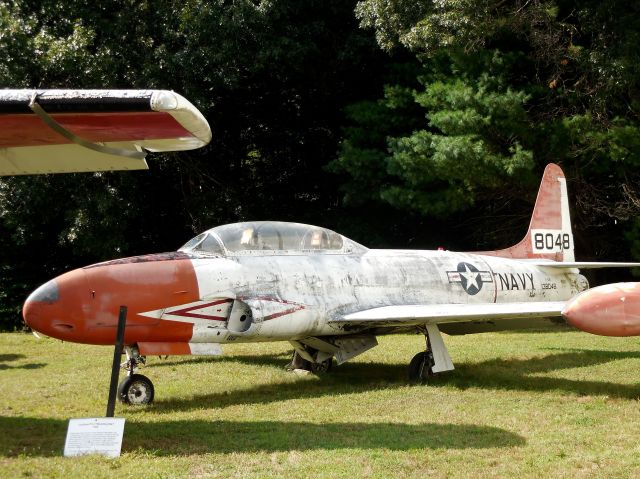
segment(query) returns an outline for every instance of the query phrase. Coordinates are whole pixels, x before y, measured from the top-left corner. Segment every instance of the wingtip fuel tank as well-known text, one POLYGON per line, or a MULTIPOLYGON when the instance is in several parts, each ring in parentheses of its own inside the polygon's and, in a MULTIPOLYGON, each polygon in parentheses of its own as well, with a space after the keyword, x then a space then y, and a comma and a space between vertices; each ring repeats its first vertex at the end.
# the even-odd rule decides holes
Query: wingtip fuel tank
POLYGON ((640 336, 640 282, 635 282, 609 284, 593 288, 584 292, 567 302, 562 312, 563 316, 568 323, 579 329, 593 334, 607 336, 640 336))

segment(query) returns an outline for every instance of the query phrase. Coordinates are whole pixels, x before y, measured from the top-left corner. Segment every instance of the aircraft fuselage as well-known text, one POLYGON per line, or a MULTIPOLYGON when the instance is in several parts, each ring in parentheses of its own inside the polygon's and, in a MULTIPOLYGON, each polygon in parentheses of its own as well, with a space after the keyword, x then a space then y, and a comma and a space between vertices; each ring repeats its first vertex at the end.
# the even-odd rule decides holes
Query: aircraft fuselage
POLYGON ((125 343, 217 343, 288 340, 310 336, 334 336, 354 333, 330 322, 332 318, 367 309, 393 305, 498 303, 564 301, 587 288, 586 282, 577 270, 546 268, 516 260, 448 251, 370 250, 363 253, 285 253, 277 251, 224 257, 201 258, 179 252, 122 259, 90 266, 69 272, 44 285, 33 293, 25 307, 25 318, 34 329, 59 339, 94 344, 113 344, 119 305, 129 307, 125 343))

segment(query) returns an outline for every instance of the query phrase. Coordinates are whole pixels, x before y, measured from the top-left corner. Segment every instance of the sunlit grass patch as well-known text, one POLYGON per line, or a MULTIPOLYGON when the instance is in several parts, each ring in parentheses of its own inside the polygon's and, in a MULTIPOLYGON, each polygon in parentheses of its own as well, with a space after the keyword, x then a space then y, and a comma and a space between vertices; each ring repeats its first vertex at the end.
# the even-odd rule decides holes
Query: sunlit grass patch
POLYGON ((171 357, 165 360, 150 357, 143 371, 156 385, 156 403, 139 409, 117 405, 116 415, 127 418, 122 457, 112 460, 97 457, 61 458, 68 418, 104 415, 112 349, 43 340, 20 334, 0 335, 0 477, 141 477, 298 477, 425 477, 495 477, 551 475, 555 477, 630 477, 640 474, 639 449, 637 438, 640 353, 637 339, 601 338, 566 329, 526 333, 502 333, 444 338, 457 368, 426 385, 408 385, 405 366, 425 342, 421 336, 381 337, 379 346, 324 376, 299 376, 283 370, 291 352, 288 343, 227 345, 224 357, 171 357))

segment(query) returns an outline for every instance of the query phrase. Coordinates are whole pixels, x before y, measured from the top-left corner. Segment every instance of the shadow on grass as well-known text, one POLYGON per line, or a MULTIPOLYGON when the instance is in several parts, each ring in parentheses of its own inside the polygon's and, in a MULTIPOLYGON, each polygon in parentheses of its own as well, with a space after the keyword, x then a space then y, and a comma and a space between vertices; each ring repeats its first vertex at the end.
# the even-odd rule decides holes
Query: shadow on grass
POLYGON ((25 355, 21 354, 0 354, 0 362, 7 362, 25 358, 25 355))
POLYGON ((44 367, 47 364, 43 363, 33 363, 23 364, 15 366, 16 365, 5 364, 5 363, 22 359, 26 356, 22 354, 0 354, 0 370, 17 369, 36 369, 44 367))
MULTIPOLYGON (((584 380, 550 377, 543 374, 563 369, 586 368, 628 358, 640 359, 640 352, 621 352, 594 350, 564 350, 564 352, 529 359, 495 359, 478 363, 459 363, 454 371, 444 373, 429 381, 429 387, 454 387, 462 390, 469 389, 531 391, 539 392, 558 391, 578 396, 601 395, 624 399, 640 399, 640 384, 623 384, 610 381, 584 380)), ((242 404, 263 404, 289 400, 358 393, 376 390, 384 390, 400 388, 408 385, 406 366, 391 364, 359 363, 347 363, 320 377, 318 381, 306 381, 263 384, 242 389, 205 394, 196 394, 189 398, 158 398, 153 407, 160 412, 180 411, 205 408, 221 408, 242 404)), ((219 360, 268 365, 281 368, 283 364, 281 355, 263 356, 237 356, 219 360)))
POLYGON ((640 385, 605 381, 562 378, 545 376, 546 373, 568 369, 592 367, 623 359, 640 359, 640 352, 619 352, 599 350, 555 349, 565 352, 529 359, 496 359, 479 363, 458 365, 453 373, 443 378, 445 384, 463 389, 470 387, 499 390, 512 390, 544 392, 549 391, 559 391, 580 396, 593 395, 600 395, 624 399, 640 399, 640 385))
POLYGON ((583 333, 582 331, 564 322, 564 320, 557 322, 558 323, 547 326, 527 328, 517 329, 512 329, 500 331, 496 331, 497 334, 508 336, 509 335, 536 334, 547 334, 570 333, 583 333))
POLYGON ((292 353, 282 353, 280 354, 246 355, 220 356, 212 356, 190 357, 187 359, 177 360, 153 358, 153 361, 149 361, 148 368, 187 365, 190 364, 225 363, 239 363, 255 365, 273 366, 283 368, 291 359, 292 353))
MULTIPOLYGON (((160 455, 249 452, 268 452, 298 450, 371 449, 409 450, 414 449, 472 449, 521 446, 525 444, 524 438, 511 432, 498 428, 486 426, 429 423, 415 425, 387 423, 336 423, 320 424, 304 422, 243 421, 215 421, 195 420, 152 422, 137 422, 129 420, 126 425, 122 451, 142 451, 160 455)), ((67 420, 20 417, 0 417, 0 456, 62 456, 67 425, 67 420)))

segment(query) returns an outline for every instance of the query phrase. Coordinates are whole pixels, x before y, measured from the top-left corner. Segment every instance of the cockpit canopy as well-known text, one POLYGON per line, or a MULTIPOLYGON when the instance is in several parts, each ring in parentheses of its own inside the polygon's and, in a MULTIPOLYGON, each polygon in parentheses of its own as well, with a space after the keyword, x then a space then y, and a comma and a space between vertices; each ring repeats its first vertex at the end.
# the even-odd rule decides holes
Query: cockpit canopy
POLYGON ((312 252, 332 254, 344 254, 365 252, 367 248, 335 232, 325 228, 297 223, 263 221, 261 222, 245 222, 218 226, 196 236, 179 249, 179 251, 206 256, 285 254, 308 253, 312 252))

